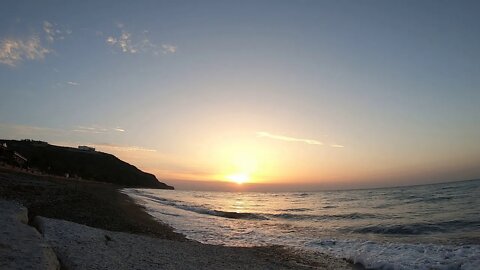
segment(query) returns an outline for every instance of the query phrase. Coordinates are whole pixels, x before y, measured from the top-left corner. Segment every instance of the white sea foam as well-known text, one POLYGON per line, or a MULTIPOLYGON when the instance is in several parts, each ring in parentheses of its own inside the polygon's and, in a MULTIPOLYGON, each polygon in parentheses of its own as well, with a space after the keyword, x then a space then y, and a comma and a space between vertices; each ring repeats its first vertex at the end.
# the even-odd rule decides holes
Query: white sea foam
POLYGON ((435 269, 448 270, 452 269, 471 270, 478 270, 480 266, 480 245, 451 246, 445 245, 423 244, 382 243, 369 241, 353 240, 321 240, 308 242, 305 247, 318 251, 330 254, 340 258, 344 258, 354 263, 359 263, 367 268, 380 269, 393 269, 397 270, 406 269, 435 269))

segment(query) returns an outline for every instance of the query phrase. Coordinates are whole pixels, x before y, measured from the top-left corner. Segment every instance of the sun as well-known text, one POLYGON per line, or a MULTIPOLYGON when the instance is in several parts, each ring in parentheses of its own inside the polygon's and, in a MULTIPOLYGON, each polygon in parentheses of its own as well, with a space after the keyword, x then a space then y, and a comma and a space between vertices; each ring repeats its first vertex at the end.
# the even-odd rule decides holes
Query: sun
POLYGON ((247 182, 251 179, 250 178, 249 174, 245 173, 236 173, 238 174, 234 174, 226 176, 227 179, 238 184, 242 184, 247 182))

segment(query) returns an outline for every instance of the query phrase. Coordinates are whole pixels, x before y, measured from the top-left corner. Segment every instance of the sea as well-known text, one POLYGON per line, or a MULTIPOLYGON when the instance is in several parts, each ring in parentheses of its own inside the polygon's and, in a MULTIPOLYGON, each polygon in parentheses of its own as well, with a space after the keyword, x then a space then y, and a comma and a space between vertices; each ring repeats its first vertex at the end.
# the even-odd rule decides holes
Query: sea
POLYGON ((229 246, 257 246, 282 245, 301 250, 325 253, 374 269, 480 269, 480 180, 465 181, 417 186, 374 189, 308 192, 225 192, 179 191, 148 189, 126 189, 122 191, 133 198, 140 204, 155 218, 172 226, 176 231, 184 234, 188 238, 204 243, 229 246))

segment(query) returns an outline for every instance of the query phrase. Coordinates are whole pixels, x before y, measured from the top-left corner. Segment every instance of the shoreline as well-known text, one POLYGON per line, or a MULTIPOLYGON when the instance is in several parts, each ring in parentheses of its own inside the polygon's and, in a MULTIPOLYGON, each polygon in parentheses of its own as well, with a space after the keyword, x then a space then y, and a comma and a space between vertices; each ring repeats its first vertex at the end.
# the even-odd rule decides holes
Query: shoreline
POLYGON ((29 173, 21 170, 4 167, 0 167, 0 198, 7 200, 14 200, 20 203, 28 209, 30 221, 36 216, 66 220, 97 228, 115 231, 140 234, 172 240, 185 241, 185 236, 174 232, 172 228, 166 224, 158 222, 151 216, 143 210, 143 207, 137 204, 128 196, 120 192, 121 187, 111 184, 52 176, 47 176, 29 173))
MULTIPOLYGON (((136 203, 133 198, 121 192, 122 187, 110 184, 59 177, 38 175, 11 168, 0 167, 0 199, 19 202, 28 209, 29 224, 33 226, 35 217, 40 216, 49 219, 62 220, 88 226, 92 229, 100 229, 120 234, 125 233, 140 237, 150 237, 155 239, 172 241, 170 245, 185 245, 180 251, 190 250, 196 247, 207 252, 205 256, 213 252, 220 252, 234 256, 238 253, 239 261, 257 260, 267 266, 289 269, 363 269, 342 260, 323 254, 309 254, 281 246, 251 247, 245 248, 220 246, 204 244, 188 239, 182 234, 175 232, 172 227, 154 218, 145 211, 144 207, 136 203)), ((242 268, 242 264, 238 264, 228 266, 234 268, 242 268)), ((193 260, 199 255, 194 251, 191 255, 193 260)), ((205 258, 209 260, 218 260, 222 258, 205 258)), ((193 264, 185 268, 195 268, 193 264)))

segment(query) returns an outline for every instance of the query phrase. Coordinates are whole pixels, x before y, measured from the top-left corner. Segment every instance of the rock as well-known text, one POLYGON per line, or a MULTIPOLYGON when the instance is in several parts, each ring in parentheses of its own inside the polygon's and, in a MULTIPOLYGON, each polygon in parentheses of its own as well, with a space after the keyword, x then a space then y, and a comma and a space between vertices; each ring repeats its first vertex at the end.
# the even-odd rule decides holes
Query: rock
POLYGON ((306 269, 299 265, 292 267, 280 262, 258 255, 254 249, 206 245, 192 241, 182 242, 167 240, 132 234, 102 230, 66 221, 46 218, 37 217, 35 221, 37 227, 47 241, 52 247, 65 268, 72 270, 79 269, 89 269, 93 270, 106 269, 114 269, 118 270, 127 269, 251 269, 306 269))
POLYGON ((27 209, 18 203, 0 200, 0 269, 54 269, 60 269, 59 263, 55 254, 48 244, 43 239, 36 229, 28 225, 28 214, 27 209))

